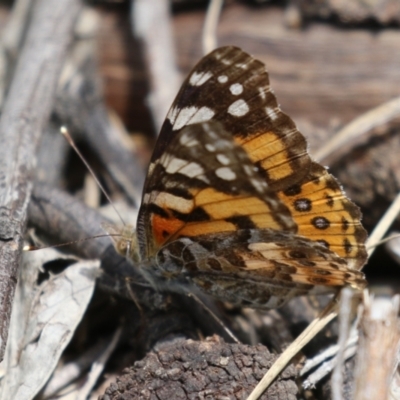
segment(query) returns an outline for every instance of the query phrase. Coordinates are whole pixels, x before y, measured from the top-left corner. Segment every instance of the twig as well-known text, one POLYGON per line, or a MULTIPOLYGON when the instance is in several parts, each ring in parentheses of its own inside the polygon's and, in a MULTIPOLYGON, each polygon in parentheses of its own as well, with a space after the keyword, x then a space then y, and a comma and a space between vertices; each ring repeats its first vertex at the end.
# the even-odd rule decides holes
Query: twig
POLYGON ((116 115, 110 112, 105 105, 103 92, 99 75, 96 53, 96 35, 98 22, 96 14, 85 11, 79 21, 84 26, 92 25, 91 29, 81 33, 69 53, 60 78, 55 107, 55 113, 59 119, 65 123, 73 135, 79 132, 84 132, 84 138, 101 159, 104 166, 130 199, 137 207, 140 203, 144 177, 143 169, 134 153, 134 149, 130 150, 124 141, 125 139, 132 143, 123 125, 116 115))
POLYGON ((0 250, 0 361, 3 358, 8 332, 12 304, 23 242, 22 238, 26 220, 26 209, 32 189, 32 171, 36 163, 35 156, 40 136, 50 115, 58 77, 68 44, 71 38, 72 29, 81 4, 80 0, 59 0, 50 7, 47 1, 41 0, 35 3, 32 19, 21 53, 0 120, 0 179, 1 183, 0 250))
POLYGON ((93 364, 89 373, 87 382, 84 385, 79 391, 78 395, 76 397, 77 400, 86 400, 88 397, 93 387, 97 381, 100 375, 104 369, 106 363, 115 349, 118 343, 122 333, 122 327, 119 327, 115 332, 111 341, 97 360, 93 364))
POLYGON ((175 55, 169 9, 169 2, 166 0, 137 0, 132 2, 132 10, 131 19, 135 35, 142 40, 144 47, 144 53, 147 63, 150 76, 151 90, 148 101, 152 114, 154 124, 158 132, 161 127, 167 112, 179 88, 180 78, 176 68, 175 55))
POLYGON ((330 321, 336 317, 337 313, 337 305, 335 300, 332 300, 316 319, 310 323, 307 327, 288 347, 281 355, 272 366, 257 385, 250 395, 246 400, 257 400, 275 379, 290 361, 308 342, 314 338, 316 334, 322 330, 330 321))
MULTIPOLYGON (((337 363, 336 357, 324 362, 316 371, 309 375, 307 379, 302 384, 303 388, 306 389, 314 388, 316 384, 320 381, 332 371, 337 363)), ((343 354, 343 360, 347 360, 355 355, 357 348, 356 343, 353 343, 351 347, 346 348, 343 354)))
MULTIPOLYGON (((300 376, 303 376, 326 360, 335 357, 339 349, 339 345, 333 345, 328 348, 315 356, 311 359, 307 360, 305 364, 300 373, 300 376)), ((358 335, 355 331, 350 337, 346 344, 346 349, 354 348, 358 340, 358 335)))
POLYGON ((343 371, 345 356, 346 344, 349 336, 351 317, 351 304, 354 293, 352 289, 346 288, 341 292, 339 315, 339 337, 338 346, 339 350, 336 357, 336 365, 333 371, 331 380, 332 386, 332 400, 342 400, 343 396, 342 392, 343 380, 343 371))
POLYGON ((75 359, 62 365, 57 367, 49 381, 46 385, 42 393, 42 398, 46 399, 51 398, 55 398, 60 391, 69 384, 77 379, 87 370, 88 370, 98 356, 100 352, 104 349, 108 342, 109 338, 104 338, 86 350, 75 359))
POLYGON ((223 0, 210 0, 206 15, 202 36, 202 40, 203 54, 205 55, 209 53, 217 47, 217 28, 223 4, 223 0))
POLYGON ((0 42, 0 108, 3 104, 4 98, 10 83, 10 79, 15 66, 19 51, 24 35, 26 32, 27 20, 32 7, 32 2, 29 0, 18 0, 14 2, 13 9, 9 19, 3 31, 3 35, 0 42))
POLYGON ((369 237, 367 243, 367 249, 369 257, 371 256, 376 248, 376 244, 381 241, 382 237, 384 236, 391 225, 397 217, 400 211, 400 192, 394 200, 389 208, 384 215, 380 220, 369 237))
POLYGON ((397 263, 400 264, 400 233, 396 231, 395 231, 387 238, 388 240, 386 244, 385 243, 385 248, 386 250, 397 263))
POLYGON ((319 150, 314 155, 315 159, 330 165, 337 161, 342 157, 344 152, 348 153, 349 143, 355 144, 361 141, 366 141, 370 138, 366 134, 372 131, 372 129, 382 125, 400 116, 400 97, 397 97, 369 111, 357 118, 347 125, 341 130, 319 150))

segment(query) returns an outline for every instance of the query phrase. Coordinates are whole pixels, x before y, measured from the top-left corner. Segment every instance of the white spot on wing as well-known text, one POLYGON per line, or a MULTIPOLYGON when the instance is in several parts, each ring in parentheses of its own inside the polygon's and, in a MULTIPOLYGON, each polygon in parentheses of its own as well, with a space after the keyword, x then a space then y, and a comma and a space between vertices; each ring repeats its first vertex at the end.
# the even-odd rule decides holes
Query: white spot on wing
POLYGON ((278 117, 278 116, 274 109, 270 108, 271 107, 266 107, 265 109, 266 113, 273 121, 277 119, 278 117))
POLYGON ((179 130, 184 126, 196 123, 207 121, 211 119, 215 115, 214 111, 209 108, 204 106, 199 108, 192 106, 190 107, 186 107, 180 110, 173 124, 173 130, 179 130))
POLYGON ((221 164, 226 165, 230 164, 230 159, 226 155, 221 153, 222 154, 217 154, 216 159, 217 157, 217 159, 221 164))
POLYGON ((156 164, 154 163, 150 163, 150 166, 149 164, 147 175, 150 176, 152 174, 156 164))
POLYGON ((211 72, 200 72, 198 73, 194 71, 190 77, 189 82, 192 86, 200 86, 202 85, 210 79, 213 75, 211 72))
POLYGON ((222 84, 227 82, 228 81, 228 77, 225 75, 220 75, 222 76, 218 76, 217 81, 218 79, 218 82, 222 84))
POLYGON ((143 202, 144 204, 148 204, 150 199, 151 194, 149 193, 145 193, 143 197, 143 202))
POLYGON ((236 67, 243 69, 247 69, 248 65, 244 63, 239 63, 241 64, 236 64, 236 67))
POLYGON ((227 167, 220 167, 222 168, 218 168, 215 172, 218 177, 224 180, 231 181, 236 179, 236 174, 231 168, 227 167))
POLYGON ((264 100, 266 99, 266 94, 264 90, 265 89, 261 87, 259 88, 258 88, 261 99, 264 100))
POLYGON ((244 165, 243 167, 246 174, 250 176, 252 176, 254 172, 253 171, 252 167, 251 167, 248 165, 244 165))
POLYGON ((215 112, 209 108, 204 106, 202 107, 201 107, 193 117, 189 124, 191 124, 208 121, 209 120, 215 115, 215 112))
POLYGON ((266 183, 263 182, 259 180, 251 178, 250 180, 253 185, 257 191, 261 193, 264 192, 267 187, 266 183))
POLYGON ((169 120, 171 123, 173 125, 176 119, 177 115, 179 111, 180 110, 176 107, 172 107, 169 111, 166 118, 169 119, 169 120))
POLYGON ((229 89, 233 95, 240 95, 243 91, 243 86, 239 83, 234 83, 236 84, 232 84, 229 89))
POLYGON ((211 139, 217 140, 218 138, 218 136, 210 126, 209 124, 204 124, 203 127, 207 134, 211 139))
POLYGON ((185 166, 178 171, 178 172, 187 176, 191 178, 200 175, 204 174, 204 169, 198 164, 194 162, 191 162, 185 166))
POLYGON ((205 148, 210 152, 214 152, 216 151, 216 147, 214 145, 207 143, 206 145, 205 143, 205 148))
POLYGON ((188 133, 186 133, 182 135, 181 136, 179 140, 180 144, 187 147, 191 147, 195 146, 199 144, 199 141, 190 136, 188 133))
POLYGON ((165 159, 162 160, 162 165, 166 168, 166 172, 170 174, 171 174, 175 173, 189 163, 188 162, 187 160, 180 159, 171 155, 167 155, 165 159))
POLYGON ((243 116, 249 112, 249 107, 246 102, 242 99, 239 99, 230 105, 228 109, 228 113, 236 117, 240 117, 243 116))
POLYGON ((183 213, 189 213, 193 208, 193 200, 184 199, 183 197, 176 196, 166 192, 161 192, 154 196, 154 200, 153 204, 155 204, 162 208, 168 208, 176 210, 183 213))

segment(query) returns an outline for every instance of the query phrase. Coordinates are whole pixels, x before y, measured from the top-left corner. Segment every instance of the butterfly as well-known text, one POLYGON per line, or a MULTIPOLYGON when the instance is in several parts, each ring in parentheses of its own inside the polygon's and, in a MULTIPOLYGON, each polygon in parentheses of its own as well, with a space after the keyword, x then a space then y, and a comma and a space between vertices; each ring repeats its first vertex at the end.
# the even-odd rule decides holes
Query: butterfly
POLYGON ((360 222, 361 215, 358 207, 347 198, 336 179, 308 155, 306 140, 289 117, 281 111, 269 83, 269 77, 264 64, 236 47, 228 46, 217 49, 201 59, 184 82, 164 122, 149 165, 135 231, 124 229, 119 238, 112 236, 117 250, 131 260, 154 286, 171 288, 194 287, 223 301, 256 308, 274 308, 282 305, 295 296, 307 294, 320 289, 335 290, 348 285, 359 290, 367 284, 360 270, 367 258, 365 247, 366 233, 360 222))

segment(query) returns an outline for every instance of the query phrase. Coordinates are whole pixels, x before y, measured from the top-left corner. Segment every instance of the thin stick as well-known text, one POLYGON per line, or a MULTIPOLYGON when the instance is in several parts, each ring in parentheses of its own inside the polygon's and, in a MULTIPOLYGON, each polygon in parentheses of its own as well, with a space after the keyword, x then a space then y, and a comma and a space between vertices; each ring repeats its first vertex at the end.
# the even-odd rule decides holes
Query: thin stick
POLYGON ((126 226, 126 224, 117 209, 114 205, 110 197, 101 183, 95 174, 93 170, 89 164, 83 156, 70 135, 68 129, 64 126, 60 127, 60 131, 64 136, 85 165, 88 170, 105 196, 108 201, 115 211, 123 225, 126 226))
POLYGON ((308 342, 314 338, 316 334, 322 330, 328 323, 336 317, 337 313, 337 301, 336 303, 337 295, 326 307, 317 318, 312 321, 308 326, 288 347, 281 355, 267 372, 248 397, 247 400, 257 400, 275 379, 291 360, 308 342))
POLYGON ((394 200, 389 208, 384 215, 380 220, 371 234, 368 239, 367 244, 367 250, 369 258, 373 253, 377 245, 382 239, 382 238, 390 227, 393 222, 397 217, 400 211, 400 192, 394 200))
POLYGON ((176 66, 176 55, 172 30, 172 26, 170 8, 170 2, 167 0, 137 0, 132 1, 131 14, 131 21, 135 36, 141 41, 144 54, 147 63, 150 80, 151 92, 148 97, 147 101, 150 107, 155 127, 157 131, 161 128, 169 107, 177 93, 181 82, 180 75, 176 66))
POLYGON ((205 55, 209 53, 217 47, 217 28, 223 4, 223 0, 210 0, 206 15, 202 36, 202 40, 203 54, 205 55))
POLYGON ((314 155, 316 160, 327 162, 329 159, 329 164, 338 159, 344 150, 348 149, 350 142, 358 141, 365 134, 373 129, 399 117, 400 113, 400 96, 369 111, 355 119, 341 130, 319 150, 314 155))
POLYGON ((191 292, 187 292, 187 296, 191 297, 207 311, 214 319, 236 343, 240 344, 241 343, 236 337, 233 333, 223 322, 203 301, 197 296, 193 293, 191 292))
MULTIPOLYGON (((375 243, 370 245, 371 248, 374 247, 376 248, 377 247, 388 242, 389 242, 394 239, 400 238, 400 233, 396 233, 398 234, 392 234, 389 236, 375 243)), ((367 252, 369 249, 369 247, 367 247, 367 252)))
POLYGON ((349 337, 351 318, 351 305, 354 294, 353 290, 349 288, 344 288, 341 294, 340 301, 339 324, 339 331, 338 352, 335 358, 335 366, 331 378, 332 396, 332 400, 343 400, 343 372, 344 368, 346 345, 349 337))
POLYGON ((107 362, 117 346, 120 340, 122 334, 123 328, 119 327, 114 333, 112 338, 108 345, 101 354, 98 358, 92 365, 87 380, 80 390, 76 397, 77 400, 86 400, 89 396, 93 388, 100 376, 104 369, 107 362))
MULTIPOLYGON (((306 361, 304 366, 300 372, 300 376, 304 376, 313 369, 322 364, 326 363, 328 359, 335 357, 339 350, 339 345, 332 345, 332 346, 323 351, 319 353, 314 357, 306 361)), ((354 330, 352 334, 346 344, 346 349, 354 348, 357 343, 358 339, 358 333, 354 330)), ((306 388, 304 384, 303 382, 303 387, 306 388)))
POLYGON ((102 234, 89 237, 76 240, 63 243, 59 244, 51 245, 40 247, 33 246, 29 245, 25 245, 23 248, 23 251, 32 251, 41 250, 49 248, 56 248, 70 245, 80 243, 85 241, 94 239, 99 238, 114 236, 120 237, 122 235, 114 234, 110 234, 106 233, 108 234, 102 234))

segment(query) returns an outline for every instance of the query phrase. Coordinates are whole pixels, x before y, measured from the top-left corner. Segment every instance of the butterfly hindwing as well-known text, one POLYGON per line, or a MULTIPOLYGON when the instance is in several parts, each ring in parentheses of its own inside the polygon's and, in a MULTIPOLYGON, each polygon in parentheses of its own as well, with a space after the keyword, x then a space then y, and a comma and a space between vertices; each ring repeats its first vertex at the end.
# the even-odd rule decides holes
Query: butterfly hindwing
POLYGON ((189 238, 182 238, 165 245, 157 254, 157 268, 173 279, 185 279, 193 282, 198 286, 218 298, 240 304, 250 305, 254 307, 271 308, 281 305, 292 297, 307 293, 313 289, 342 287, 344 282, 356 289, 361 289, 366 285, 361 272, 348 269, 346 261, 325 247, 291 232, 278 232, 267 229, 256 230, 252 229, 242 229, 231 233, 226 232, 200 236, 193 240, 189 238))

